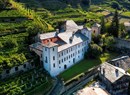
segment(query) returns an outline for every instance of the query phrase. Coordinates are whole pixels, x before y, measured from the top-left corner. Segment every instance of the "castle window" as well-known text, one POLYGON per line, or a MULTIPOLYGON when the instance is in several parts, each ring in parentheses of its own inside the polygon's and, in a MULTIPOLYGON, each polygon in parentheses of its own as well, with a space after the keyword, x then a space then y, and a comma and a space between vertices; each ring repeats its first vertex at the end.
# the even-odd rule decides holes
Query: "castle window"
POLYGON ((45 48, 45 51, 47 51, 47 48, 45 48))
POLYGON ((26 68, 26 64, 24 64, 23 67, 26 68))
POLYGON ((54 52, 54 47, 53 50, 54 52))
POLYGON ((59 59, 59 63, 60 65, 60 61, 59 59))
POLYGON ((15 67, 15 71, 18 71, 18 67, 15 67))
POLYGON ((55 63, 53 63, 53 67, 55 67, 55 63))
POLYGON ((53 60, 55 60, 55 56, 53 56, 53 60))
POLYGON ((48 63, 47 58, 46 56, 45 62, 48 63))
POLYGON ((6 70, 6 74, 9 74, 10 72, 10 70, 6 70))
POLYGON ((64 58, 64 61, 66 61, 66 58, 64 58))

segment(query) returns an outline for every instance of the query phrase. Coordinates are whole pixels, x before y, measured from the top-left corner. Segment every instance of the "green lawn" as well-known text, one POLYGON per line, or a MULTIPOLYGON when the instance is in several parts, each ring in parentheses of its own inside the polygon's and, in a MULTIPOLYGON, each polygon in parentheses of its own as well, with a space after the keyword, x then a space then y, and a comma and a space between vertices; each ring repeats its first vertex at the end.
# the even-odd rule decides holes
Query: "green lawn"
POLYGON ((98 59, 87 59, 83 60, 79 63, 73 66, 69 69, 59 75, 59 77, 65 81, 65 82, 73 78, 78 75, 87 71, 93 67, 98 65, 106 61, 114 58, 118 56, 118 54, 114 53, 105 53, 98 59))
POLYGON ((125 16, 130 16, 130 12, 123 12, 122 15, 125 16))

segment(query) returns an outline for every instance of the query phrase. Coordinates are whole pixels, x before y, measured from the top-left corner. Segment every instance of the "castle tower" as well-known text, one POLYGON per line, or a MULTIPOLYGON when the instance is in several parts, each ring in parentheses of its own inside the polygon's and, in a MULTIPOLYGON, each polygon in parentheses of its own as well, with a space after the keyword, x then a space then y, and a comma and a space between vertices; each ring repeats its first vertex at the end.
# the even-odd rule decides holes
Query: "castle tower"
POLYGON ((88 36, 88 43, 92 42, 91 41, 92 31, 90 28, 84 26, 84 27, 81 31, 81 33, 85 35, 87 38, 88 36))
POLYGON ((43 46, 43 51, 42 56, 43 54, 42 58, 43 56, 43 65, 45 69, 49 72, 51 76, 56 76, 58 74, 58 70, 57 72, 59 66, 58 65, 58 45, 54 43, 49 41, 49 43, 48 44, 43 46))
POLYGON ((92 27, 92 33, 96 36, 98 36, 100 33, 101 29, 101 25, 97 23, 95 23, 92 27))

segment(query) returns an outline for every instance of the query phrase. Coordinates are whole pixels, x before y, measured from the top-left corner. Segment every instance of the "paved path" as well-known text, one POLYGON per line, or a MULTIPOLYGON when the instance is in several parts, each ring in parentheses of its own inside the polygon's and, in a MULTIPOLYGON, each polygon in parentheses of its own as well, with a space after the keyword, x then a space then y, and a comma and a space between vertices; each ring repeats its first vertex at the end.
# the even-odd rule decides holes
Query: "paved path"
POLYGON ((54 88, 51 92, 50 95, 59 95, 60 92, 63 87, 62 82, 62 80, 61 82, 58 78, 57 81, 57 82, 54 88))

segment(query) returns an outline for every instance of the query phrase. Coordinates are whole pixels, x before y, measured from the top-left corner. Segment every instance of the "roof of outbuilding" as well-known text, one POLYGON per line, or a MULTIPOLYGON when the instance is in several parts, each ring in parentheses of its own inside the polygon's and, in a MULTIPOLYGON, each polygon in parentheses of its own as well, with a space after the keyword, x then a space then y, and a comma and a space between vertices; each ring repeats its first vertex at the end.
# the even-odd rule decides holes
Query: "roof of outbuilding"
POLYGON ((130 60, 129 56, 122 56, 122 57, 114 59, 109 62, 110 63, 113 65, 118 66, 120 68, 124 69, 126 71, 130 69, 130 60))
POLYGON ((107 79, 112 83, 116 82, 116 81, 125 75, 128 75, 123 69, 119 68, 108 63, 104 63, 103 65, 102 63, 100 70, 101 70, 101 74, 103 74, 106 79, 107 79), (117 70, 118 73, 116 73, 117 70), (103 70, 104 70, 104 71, 103 72, 103 70), (104 72, 106 73, 103 73, 104 72))

